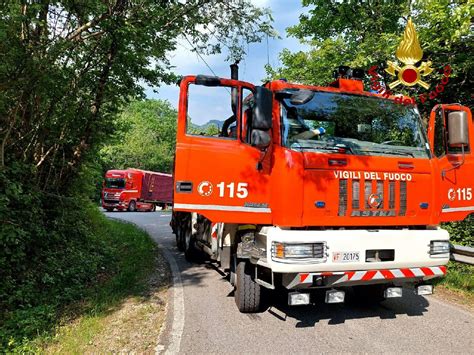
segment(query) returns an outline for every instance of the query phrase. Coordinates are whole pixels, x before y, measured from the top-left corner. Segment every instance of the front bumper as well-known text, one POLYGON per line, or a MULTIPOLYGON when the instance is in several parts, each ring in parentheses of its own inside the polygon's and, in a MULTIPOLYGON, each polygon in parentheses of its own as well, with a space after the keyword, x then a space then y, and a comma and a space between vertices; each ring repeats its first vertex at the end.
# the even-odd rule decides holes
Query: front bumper
POLYGON ((105 208, 117 208, 119 205, 119 201, 117 200, 103 200, 102 203, 102 207, 105 208))
POLYGON ((337 285, 339 286, 376 283, 386 283, 398 281, 420 281, 442 276, 447 272, 445 266, 449 260, 449 254, 438 257, 430 256, 430 241, 449 241, 449 233, 442 229, 421 230, 401 229, 359 230, 292 230, 275 227, 263 227, 256 237, 258 245, 265 245, 266 256, 253 261, 258 265, 268 268, 274 273, 282 273, 283 285, 289 288, 308 287, 337 285), (271 246, 273 242, 286 243, 326 243, 325 258, 308 260, 276 260, 272 258, 271 246), (369 250, 388 250, 394 250, 393 260, 387 261, 369 261, 366 255, 369 250), (359 253, 359 261, 341 262, 334 255, 346 252, 359 253))
POLYGON ((282 278, 282 285, 288 289, 297 289, 315 287, 338 287, 362 285, 382 283, 388 283, 400 286, 407 283, 417 283, 435 278, 444 276, 446 273, 446 266, 437 266, 433 267, 406 268, 402 269, 388 269, 340 272, 306 273, 294 273, 284 274, 282 278))

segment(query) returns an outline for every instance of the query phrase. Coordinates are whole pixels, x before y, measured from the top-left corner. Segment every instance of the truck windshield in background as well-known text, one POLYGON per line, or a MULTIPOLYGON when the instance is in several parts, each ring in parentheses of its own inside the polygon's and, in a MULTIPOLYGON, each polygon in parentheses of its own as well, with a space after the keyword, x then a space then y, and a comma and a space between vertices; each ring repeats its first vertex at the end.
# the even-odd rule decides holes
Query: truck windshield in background
POLYGON ((430 154, 420 117, 416 107, 398 104, 390 100, 363 96, 323 92, 313 92, 314 96, 305 103, 292 103, 291 92, 286 92, 287 95, 277 95, 281 104, 281 123, 282 145, 293 150, 304 151, 332 152, 337 153, 344 152, 348 154, 380 156, 400 156, 422 158, 429 158, 430 154))
POLYGON ((121 189, 125 188, 125 179, 121 178, 106 178, 105 181, 105 187, 108 188, 114 188, 121 189))

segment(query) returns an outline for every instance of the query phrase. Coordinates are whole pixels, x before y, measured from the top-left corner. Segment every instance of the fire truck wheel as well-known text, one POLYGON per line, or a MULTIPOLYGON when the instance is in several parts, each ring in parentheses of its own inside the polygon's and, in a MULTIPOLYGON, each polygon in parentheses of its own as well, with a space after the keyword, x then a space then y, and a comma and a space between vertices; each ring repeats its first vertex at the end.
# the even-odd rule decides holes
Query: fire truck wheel
POLYGON ((235 279, 235 302, 240 312, 245 313, 254 313, 260 311, 262 298, 261 286, 252 279, 252 265, 248 262, 244 261, 240 261, 237 265, 235 279))
POLYGON ((236 273, 236 269, 237 259, 235 255, 233 255, 231 259, 230 266, 229 276, 229 280, 232 286, 235 286, 236 273))
POLYGON ((183 233, 184 249, 185 259, 190 262, 198 261, 197 260, 197 251, 195 248, 194 244, 194 240, 192 236, 192 232, 190 228, 186 228, 185 232, 183 233))
POLYGON ((106 208, 106 211, 109 212, 113 212, 114 209, 112 208, 106 208))
POLYGON ((154 204, 153 203, 150 211, 153 212, 157 211, 156 210, 156 205, 154 204))
POLYGON ((178 250, 182 252, 184 251, 183 234, 182 229, 183 229, 181 225, 177 224, 179 225, 176 225, 176 242, 178 250))
POLYGON ((136 203, 133 199, 132 202, 131 200, 128 207, 128 211, 131 212, 135 212, 136 210, 136 203))

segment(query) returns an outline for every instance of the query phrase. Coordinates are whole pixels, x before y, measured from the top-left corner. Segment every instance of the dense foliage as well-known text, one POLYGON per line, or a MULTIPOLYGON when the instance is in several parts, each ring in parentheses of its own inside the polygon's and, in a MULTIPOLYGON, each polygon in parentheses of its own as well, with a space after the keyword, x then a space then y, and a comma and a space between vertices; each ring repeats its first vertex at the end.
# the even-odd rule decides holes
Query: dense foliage
POLYGON ((113 139, 100 150, 100 157, 105 167, 118 169, 130 167, 148 170, 171 173, 172 172, 176 135, 176 128, 177 112, 167 101, 155 100, 147 100, 143 101, 136 101, 127 106, 117 119, 116 124, 117 129, 113 139))
POLYGON ((0 172, 0 185, 5 193, 1 195, 0 212, 3 224, 0 234, 0 293, 0 347, 4 348, 7 343, 17 344, 24 337, 34 336, 48 327, 57 315, 58 306, 76 299, 81 296, 85 286, 96 278, 97 271, 113 263, 113 254, 108 246, 96 234, 99 226, 91 221, 91 211, 87 200, 76 198, 66 198, 55 194, 38 191, 35 187, 21 182, 31 177, 32 170, 15 167, 5 172, 0 172))
MULTIPOLYGON (((134 1, 122 0, 68 0, 62 1, 42 0, 38 1, 4 1, 0 7, 0 318, 0 349, 41 333, 54 320, 61 305, 79 297, 87 284, 93 281, 113 257, 113 253, 97 235, 100 226, 91 222, 91 216, 86 198, 95 196, 95 183, 100 179, 102 165, 94 158, 116 128, 117 116, 127 102, 143 97, 143 84, 154 86, 175 80, 166 55, 176 48, 178 39, 189 41, 197 51, 209 53, 219 52, 222 46, 229 48, 230 60, 239 59, 243 54, 243 43, 258 41, 265 33, 272 33, 268 11, 257 8, 247 0, 134 1)), ((150 117, 159 108, 153 109, 126 134, 141 130, 143 134, 150 123, 172 136, 171 110, 162 102, 159 111, 164 113, 162 123, 159 116, 153 124, 150 117)), ((162 144, 162 159, 156 168, 169 170, 171 145, 162 144)), ((141 147, 131 147, 122 154, 136 153, 141 147)), ((149 135, 142 139, 156 138, 149 135)))
POLYGON ((41 190, 61 190, 69 185, 88 150, 111 133, 113 117, 126 101, 143 95, 143 83, 153 86, 174 80, 166 55, 177 47, 177 38, 184 38, 194 43, 193 47, 202 51, 217 52, 224 45, 231 49, 231 58, 237 59, 242 55, 238 41, 258 41, 264 32, 271 31, 267 12, 254 7, 247 1, 198 0, 190 1, 158 1, 144 0, 133 2, 125 0, 103 1, 93 0, 54 2, 46 0, 39 2, 9 2, 0 9, 0 51, 2 58, 0 69, 0 116, 2 120, 0 127, 0 167, 7 167, 14 161, 21 161, 35 166, 33 179, 41 190))
MULTIPOLYGON (((452 74, 447 88, 435 99, 426 103, 424 109, 429 111, 436 102, 461 102, 467 105, 473 105, 471 91, 474 83, 472 74, 474 59, 471 54, 474 50, 474 35, 472 31, 472 1, 460 0, 437 0, 415 1, 400 0, 390 1, 367 1, 359 2, 347 1, 303 0, 303 5, 309 8, 300 17, 300 23, 288 29, 289 34, 308 44, 310 48, 307 52, 283 50, 280 55, 283 66, 279 68, 268 68, 269 76, 277 78, 284 77, 291 81, 314 84, 324 85, 332 81, 333 70, 340 65, 369 69, 373 65, 377 65, 379 74, 384 74, 387 84, 395 80, 382 70, 387 67, 387 60, 396 61, 395 52, 401 40, 408 17, 412 18, 424 53, 423 60, 431 60, 435 71, 428 77, 422 78, 430 82, 432 90, 441 79, 443 66, 449 64, 452 68, 452 74)), ((426 89, 415 86, 405 91, 408 95, 416 97, 426 89)))

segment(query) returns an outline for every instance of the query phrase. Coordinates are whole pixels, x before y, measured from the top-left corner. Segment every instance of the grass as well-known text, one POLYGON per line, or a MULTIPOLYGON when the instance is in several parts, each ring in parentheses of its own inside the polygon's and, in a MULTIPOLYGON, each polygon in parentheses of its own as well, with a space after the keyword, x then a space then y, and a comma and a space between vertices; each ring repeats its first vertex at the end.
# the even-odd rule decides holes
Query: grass
POLYGON ((467 304, 470 306, 474 306, 474 266, 454 262, 450 262, 448 266, 447 276, 434 282, 435 284, 444 288, 449 291, 451 296, 461 303, 467 304))
MULTIPOLYGON (((141 323, 149 321, 149 326, 159 329, 164 317, 164 306, 163 295, 169 279, 166 263, 161 260, 157 269, 158 254, 157 247, 147 234, 133 225, 107 219, 97 211, 91 211, 89 217, 98 237, 111 249, 112 258, 109 265, 101 268, 92 283, 84 286, 84 297, 77 301, 62 307, 58 312, 55 323, 49 330, 32 339, 25 339, 21 344, 10 344, 10 350, 14 352, 76 353, 89 352, 101 352, 120 351, 125 344, 115 342, 116 338, 123 338, 121 331, 132 333, 141 327, 141 323), (101 344, 102 339, 110 339, 105 343, 101 344), (95 343, 102 345, 97 347, 95 343)), ((157 334, 151 334, 155 343, 157 338, 157 334)))
POLYGON ((446 287, 450 288, 464 291, 470 293, 474 295, 474 266, 463 264, 451 262, 448 267, 448 271, 446 276, 442 282, 446 287))

